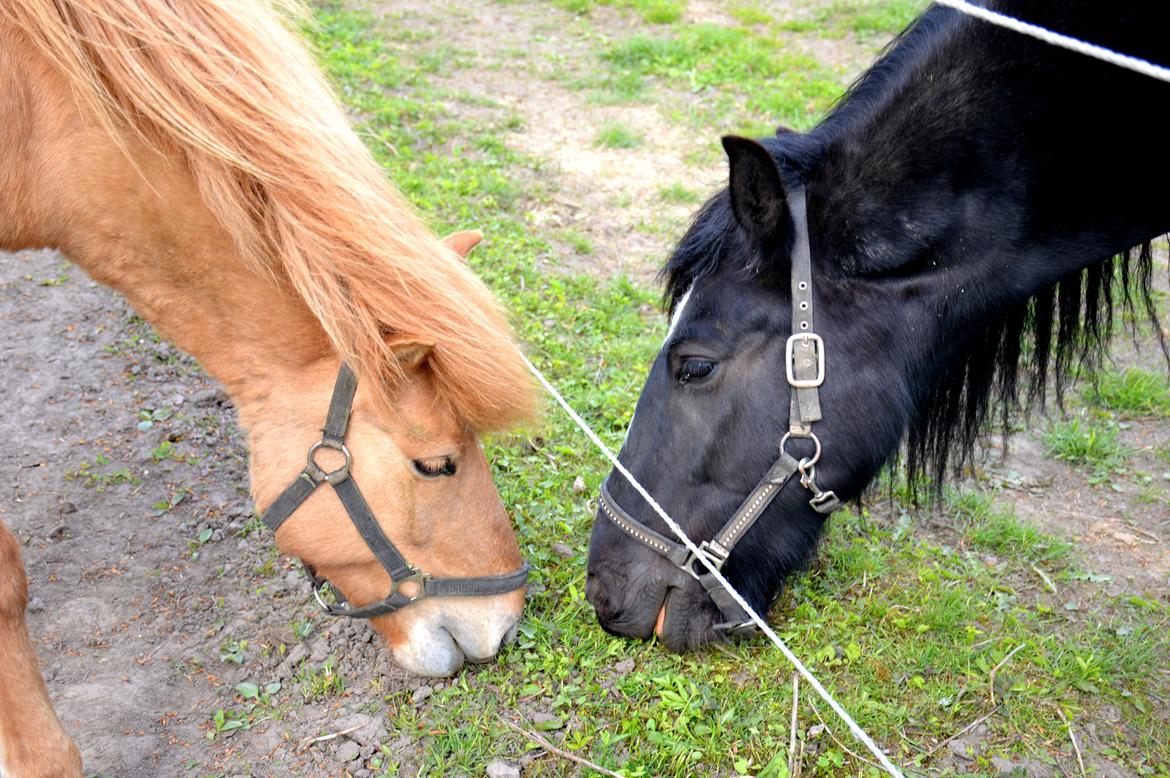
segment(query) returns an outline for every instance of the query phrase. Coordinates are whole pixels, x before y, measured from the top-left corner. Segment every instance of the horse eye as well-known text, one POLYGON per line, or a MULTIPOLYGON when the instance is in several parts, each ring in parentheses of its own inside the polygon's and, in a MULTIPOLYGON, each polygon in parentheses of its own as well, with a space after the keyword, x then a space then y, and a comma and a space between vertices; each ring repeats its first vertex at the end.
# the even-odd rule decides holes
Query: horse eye
POLYGON ((454 460, 450 457, 437 457, 435 458, 411 460, 417 473, 422 476, 428 478, 434 478, 446 476, 453 476, 456 472, 456 466, 454 460))
POLYGON ((686 384, 692 380, 702 378, 708 376, 714 369, 714 362, 706 359, 696 358, 685 358, 682 363, 679 373, 678 380, 680 384, 686 384))

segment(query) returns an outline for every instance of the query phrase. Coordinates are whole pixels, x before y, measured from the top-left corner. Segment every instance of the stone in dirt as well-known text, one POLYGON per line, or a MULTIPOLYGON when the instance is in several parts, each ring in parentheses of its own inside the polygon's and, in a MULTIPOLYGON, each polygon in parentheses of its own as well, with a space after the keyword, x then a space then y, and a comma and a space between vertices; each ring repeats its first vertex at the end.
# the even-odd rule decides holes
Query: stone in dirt
POLYGON ((413 703, 416 705, 420 704, 433 694, 434 689, 428 685, 423 685, 414 690, 411 698, 413 703))
POLYGON ((345 741, 336 751, 334 756, 337 761, 344 764, 355 760, 360 756, 361 748, 358 743, 351 741, 345 741))
POLYGON ((487 765, 485 772, 488 778, 520 778, 521 772, 518 766, 512 764, 501 760, 494 760, 487 765))
POLYGON ((378 719, 368 714, 353 714, 334 721, 333 727, 338 731, 348 732, 346 737, 358 743, 364 747, 375 745, 379 742, 384 731, 378 719))

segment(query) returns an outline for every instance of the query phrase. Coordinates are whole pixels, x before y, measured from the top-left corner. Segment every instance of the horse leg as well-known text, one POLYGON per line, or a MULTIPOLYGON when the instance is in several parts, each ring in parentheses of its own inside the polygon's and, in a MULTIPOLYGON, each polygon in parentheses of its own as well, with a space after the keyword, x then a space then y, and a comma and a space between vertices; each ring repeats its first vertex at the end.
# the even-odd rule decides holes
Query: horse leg
POLYGON ((61 725, 51 705, 24 619, 28 595, 27 583, 17 540, 0 520, 0 777, 5 778, 81 778, 82 766, 78 750, 61 725))

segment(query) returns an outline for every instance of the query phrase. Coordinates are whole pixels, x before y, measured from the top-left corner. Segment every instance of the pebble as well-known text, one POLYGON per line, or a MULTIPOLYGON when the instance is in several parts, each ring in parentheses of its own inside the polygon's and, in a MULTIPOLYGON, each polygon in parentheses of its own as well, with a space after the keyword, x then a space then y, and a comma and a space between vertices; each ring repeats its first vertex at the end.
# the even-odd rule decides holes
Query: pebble
POLYGON ((1011 775, 1018 766, 1012 760, 1002 756, 993 756, 990 761, 992 766, 999 775, 1011 775))
POLYGON ((552 546, 552 551, 563 558, 569 558, 574 555, 574 551, 568 545, 561 543, 557 543, 552 546))
POLYGON ((573 492, 577 494, 583 494, 586 490, 586 485, 584 480, 581 476, 577 476, 574 481, 572 486, 573 492))
POLYGON ((521 773, 519 767, 510 763, 500 760, 494 760, 486 766, 486 774, 487 778, 520 778, 521 773))
POLYGON ((328 643, 323 636, 313 643, 309 657, 310 661, 316 664, 324 662, 328 658, 329 652, 329 648, 328 643))
POLYGON ((414 690, 411 698, 413 703, 416 705, 420 704, 433 694, 434 689, 428 685, 423 685, 414 690))
POLYGON ((635 667, 635 660, 631 658, 627 658, 615 664, 614 671, 619 674, 625 675, 633 671, 635 667))
POLYGON ((197 406, 202 406, 223 405, 227 399, 226 394, 221 389, 215 388, 196 391, 190 395, 190 401, 197 406))
POLYGON ((302 643, 298 643, 290 650, 283 664, 295 669, 309 654, 307 647, 302 643))
POLYGON ((972 754, 973 750, 972 744, 962 738, 958 738, 949 742, 947 745, 948 750, 957 758, 970 762, 973 758, 972 754))
POLYGON ((351 741, 347 741, 338 747, 334 755, 337 760, 342 763, 347 763, 355 760, 360 756, 361 748, 358 743, 351 741))
POLYGON ((63 501, 59 507, 59 512, 63 515, 73 514, 77 512, 77 506, 73 502, 67 501, 63 501))
POLYGON ((375 745, 380 742, 383 730, 379 720, 373 716, 366 714, 354 714, 340 718, 332 725, 338 731, 353 730, 345 736, 365 747, 375 745))

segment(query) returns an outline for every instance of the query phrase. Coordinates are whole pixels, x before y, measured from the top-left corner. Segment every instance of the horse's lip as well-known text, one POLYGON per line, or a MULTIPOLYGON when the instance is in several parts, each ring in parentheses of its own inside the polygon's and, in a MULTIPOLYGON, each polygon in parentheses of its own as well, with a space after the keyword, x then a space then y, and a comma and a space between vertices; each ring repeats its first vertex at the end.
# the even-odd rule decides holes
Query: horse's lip
MULTIPOLYGON (((658 614, 654 628, 654 633, 660 638, 662 638, 664 633, 664 627, 666 616, 666 600, 664 600, 663 604, 658 614)), ((669 594, 667 598, 669 600, 669 594)))

